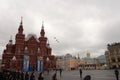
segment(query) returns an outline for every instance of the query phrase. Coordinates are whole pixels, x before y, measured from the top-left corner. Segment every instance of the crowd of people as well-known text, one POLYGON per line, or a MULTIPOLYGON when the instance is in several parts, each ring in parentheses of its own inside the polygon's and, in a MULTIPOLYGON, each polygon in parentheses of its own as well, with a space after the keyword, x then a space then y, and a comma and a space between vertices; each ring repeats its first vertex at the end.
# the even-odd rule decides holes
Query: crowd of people
MULTIPOLYGON (((35 75, 35 71, 29 72, 25 71, 27 72, 17 71, 3 70, 5 71, 0 72, 0 80, 36 80, 35 75)), ((83 79, 82 76, 82 72, 83 74, 82 69, 79 69, 80 79, 83 80, 91 80, 91 76, 90 75, 86 75, 83 79)), ((38 75, 37 80, 44 80, 43 73, 44 72, 42 72, 38 73, 38 75)), ((114 71, 116 79, 117 80, 119 80, 119 72, 117 68, 114 70, 114 71)), ((52 80, 59 80, 57 78, 57 74, 58 70, 56 70, 54 74, 53 75, 52 77, 51 75, 52 80)), ((62 76, 62 69, 59 69, 59 72, 61 78, 62 76)), ((48 73, 49 76, 49 71, 47 71, 48 73)))
MULTIPOLYGON (((36 80, 35 74, 36 71, 26 72, 28 71, 14 71, 6 70, 2 70, 4 71, 0 72, 0 80, 36 80)), ((38 73, 38 78, 37 76, 38 79, 37 80, 44 80, 43 72, 39 72, 41 73, 38 73)), ((53 79, 51 80, 57 80, 57 71, 55 71, 55 72, 51 78, 53 79)), ((63 70, 60 70, 60 74, 61 72, 63 70)), ((49 70, 48 73, 49 75, 49 70)), ((62 75, 61 73, 60 75, 62 75)))
MULTIPOLYGON (((5 70, 1 72, 0 73, 0 80, 35 80, 35 74, 33 70, 33 72, 29 72, 15 71, 5 70)), ((39 73, 38 80, 44 80, 43 75, 42 77, 42 73, 43 72, 39 73)))

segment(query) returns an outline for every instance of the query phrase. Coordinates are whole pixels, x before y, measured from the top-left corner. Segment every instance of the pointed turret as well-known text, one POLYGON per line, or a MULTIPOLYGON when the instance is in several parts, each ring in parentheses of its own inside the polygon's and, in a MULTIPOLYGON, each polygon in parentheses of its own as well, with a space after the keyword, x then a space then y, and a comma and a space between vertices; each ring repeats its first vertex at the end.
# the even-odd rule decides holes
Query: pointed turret
POLYGON ((12 36, 11 36, 9 41, 7 45, 6 46, 6 51, 9 53, 11 53, 13 45, 12 42, 12 36))
POLYGON ((40 32, 39 43, 40 47, 41 47, 45 47, 43 48, 41 48, 41 52, 43 56, 43 54, 46 55, 48 54, 43 52, 45 52, 45 49, 43 49, 46 48, 47 46, 47 37, 45 37, 45 34, 43 22, 42 23, 42 27, 40 32))
POLYGON ((19 49, 21 53, 24 53, 24 48, 25 36, 23 33, 23 25, 22 18, 21 16, 21 21, 18 29, 18 33, 16 34, 15 41, 16 46, 15 50, 15 54, 19 54, 17 55, 21 54, 19 52, 19 49))
POLYGON ((9 44, 12 44, 12 36, 10 36, 9 44))
POLYGON ((23 32, 23 27, 22 22, 23 24, 22 20, 23 18, 21 16, 21 20, 20 25, 18 29, 18 33, 22 34, 23 32))
POLYGON ((50 47, 49 40, 48 39, 47 46, 49 49, 50 47))
POLYGON ((44 37, 45 34, 44 29, 44 25, 42 21, 42 28, 40 33, 42 38, 43 37, 44 37))

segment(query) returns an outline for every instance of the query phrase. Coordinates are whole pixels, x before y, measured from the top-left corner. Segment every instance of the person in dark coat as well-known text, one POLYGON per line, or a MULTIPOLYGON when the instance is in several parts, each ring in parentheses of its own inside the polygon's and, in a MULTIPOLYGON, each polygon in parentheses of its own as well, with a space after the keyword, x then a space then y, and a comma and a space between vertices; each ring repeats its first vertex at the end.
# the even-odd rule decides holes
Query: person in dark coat
POLYGON ((24 74, 25 73, 21 72, 21 78, 20 76, 21 80, 24 80, 24 74))
POLYGON ((16 72, 12 72, 13 78, 13 80, 16 80, 16 72))
POLYGON ((4 80, 3 77, 3 72, 0 72, 0 80, 4 80))
POLYGON ((27 71, 25 74, 25 80, 29 80, 29 75, 27 71))
POLYGON ((12 72, 9 76, 9 80, 13 80, 12 72))
POLYGON ((21 74, 22 73, 18 72, 18 80, 21 80, 21 74))
POLYGON ((6 75, 4 76, 6 76, 6 80, 9 80, 9 74, 11 73, 7 72, 6 71, 6 75))
POLYGON ((113 71, 115 72, 116 80, 119 80, 119 72, 117 68, 113 71))
POLYGON ((62 69, 60 67, 60 78, 62 75, 62 69))
POLYGON ((85 80, 91 80, 91 76, 90 75, 86 75, 84 79, 85 80))
POLYGON ((44 76, 43 78, 42 71, 39 75, 38 80, 44 80, 44 76))
POLYGON ((81 79, 82 77, 82 69, 79 69, 80 77, 81 79))
POLYGON ((30 77, 30 80, 35 80, 34 72, 33 71, 30 77))
POLYGON ((52 78, 52 80, 57 80, 57 73, 55 72, 52 78))
POLYGON ((47 75, 49 75, 49 69, 47 69, 47 75))

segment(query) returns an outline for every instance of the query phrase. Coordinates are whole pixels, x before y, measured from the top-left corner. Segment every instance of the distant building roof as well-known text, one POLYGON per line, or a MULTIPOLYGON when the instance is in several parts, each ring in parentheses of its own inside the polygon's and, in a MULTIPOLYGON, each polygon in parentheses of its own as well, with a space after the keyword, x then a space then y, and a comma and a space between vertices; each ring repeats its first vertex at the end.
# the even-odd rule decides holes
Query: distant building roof
POLYGON ((100 63, 106 63, 106 60, 105 55, 100 55, 102 56, 98 56, 97 59, 98 59, 100 63))
POLYGON ((84 62, 84 64, 96 64, 97 63, 97 59, 96 58, 92 58, 86 57, 81 59, 82 63, 84 62))

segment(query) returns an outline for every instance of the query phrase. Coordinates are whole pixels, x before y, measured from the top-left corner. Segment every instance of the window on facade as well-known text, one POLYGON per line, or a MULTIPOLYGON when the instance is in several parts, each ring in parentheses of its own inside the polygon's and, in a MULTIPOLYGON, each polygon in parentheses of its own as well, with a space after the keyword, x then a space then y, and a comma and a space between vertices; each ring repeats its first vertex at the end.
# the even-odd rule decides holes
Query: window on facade
POLYGON ((38 53, 40 53, 40 48, 38 48, 38 53))
POLYGON ((118 51, 114 50, 114 54, 117 54, 117 52, 118 51))
POLYGON ((18 54, 20 54, 21 50, 20 52, 20 48, 18 48, 18 54))
POLYGON ((28 47, 26 45, 25 50, 24 52, 26 53, 29 53, 28 47))
POLYGON ((118 54, 120 54, 120 50, 119 48, 118 54))
POLYGON ((29 50, 27 49, 29 48, 25 47, 25 51, 29 50))
POLYGON ((112 59, 112 62, 115 62, 115 59, 112 59))
POLYGON ((44 54, 44 49, 42 49, 42 56, 44 56, 45 52, 44 54))
POLYGON ((35 52, 35 50, 33 50, 33 55, 35 52))
POLYGON ((33 54, 33 50, 31 50, 31 54, 33 54))
POLYGON ((120 58, 118 58, 118 62, 120 62, 120 58))

